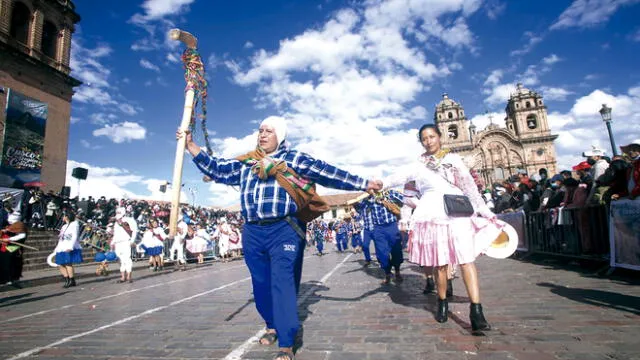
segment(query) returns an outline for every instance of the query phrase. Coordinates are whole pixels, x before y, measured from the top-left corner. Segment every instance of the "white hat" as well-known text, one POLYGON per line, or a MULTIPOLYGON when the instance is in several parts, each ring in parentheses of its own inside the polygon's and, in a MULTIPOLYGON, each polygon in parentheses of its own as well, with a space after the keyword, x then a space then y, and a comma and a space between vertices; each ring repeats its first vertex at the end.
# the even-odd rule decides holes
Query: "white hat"
POLYGON ((283 118, 275 116, 270 116, 263 120, 260 126, 265 125, 272 127, 275 131, 276 137, 278 144, 282 143, 285 140, 287 132, 287 126, 285 121, 283 118))
POLYGON ((485 254, 490 257, 498 259, 502 259, 506 258, 510 256, 517 250, 518 242, 518 234, 514 228, 509 224, 501 220, 497 220, 498 224, 503 226, 503 230, 497 238, 492 242, 490 246, 486 249, 485 254))
POLYGON ((588 151, 583 152, 583 157, 599 156, 603 156, 606 154, 604 150, 599 148, 598 146, 592 145, 592 149, 588 151))

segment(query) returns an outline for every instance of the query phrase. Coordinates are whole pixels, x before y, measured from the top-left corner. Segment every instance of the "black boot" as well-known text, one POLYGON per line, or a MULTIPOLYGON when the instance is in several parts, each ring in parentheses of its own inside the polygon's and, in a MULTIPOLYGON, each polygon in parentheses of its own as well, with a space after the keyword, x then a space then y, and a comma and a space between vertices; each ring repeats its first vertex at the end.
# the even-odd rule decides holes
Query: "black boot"
POLYGON ((448 279, 447 282, 447 286, 446 297, 448 298, 452 298, 453 296, 453 290, 452 279, 448 279))
POLYGON ((71 277, 70 279, 69 277, 69 283, 68 287, 75 287, 76 285, 76 283, 75 278, 71 277))
POLYGON ((436 321, 440 323, 443 323, 447 322, 448 318, 448 300, 446 299, 438 299, 437 308, 436 321))
POLYGON ((491 330, 491 328, 484 316, 481 304, 477 303, 478 304, 472 303, 470 305, 470 320, 473 331, 484 330, 491 330))
POLYGON ((423 289, 423 294, 426 294, 424 295, 431 293, 435 290, 435 285, 434 280, 432 277, 428 277, 426 280, 426 285, 424 291, 423 289))
POLYGON ((65 285, 64 283, 63 288, 68 288, 70 285, 70 278, 66 277, 64 277, 65 281, 65 285))

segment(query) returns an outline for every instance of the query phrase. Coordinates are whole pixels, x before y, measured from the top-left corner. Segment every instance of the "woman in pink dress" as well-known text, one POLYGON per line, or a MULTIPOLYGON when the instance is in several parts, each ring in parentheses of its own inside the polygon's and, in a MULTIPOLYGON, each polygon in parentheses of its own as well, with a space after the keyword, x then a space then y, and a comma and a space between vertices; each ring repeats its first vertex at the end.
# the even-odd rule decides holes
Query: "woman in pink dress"
POLYGON ((411 237, 409 241, 409 261, 417 264, 435 268, 438 300, 436 320, 442 323, 448 320, 447 284, 448 266, 459 265, 471 303, 470 310, 470 319, 473 330, 489 330, 490 326, 484 317, 480 300, 477 272, 474 262, 477 256, 481 254, 502 231, 501 226, 497 223, 495 214, 486 206, 468 169, 459 156, 442 149, 440 141, 441 133, 435 125, 427 124, 420 128, 419 139, 425 150, 416 162, 400 169, 393 175, 384 180, 385 188, 401 186, 410 181, 415 181, 417 189, 422 194, 411 217, 411 237), (467 196, 473 206, 474 214, 470 216, 454 217, 447 215, 443 198, 445 194, 467 196))

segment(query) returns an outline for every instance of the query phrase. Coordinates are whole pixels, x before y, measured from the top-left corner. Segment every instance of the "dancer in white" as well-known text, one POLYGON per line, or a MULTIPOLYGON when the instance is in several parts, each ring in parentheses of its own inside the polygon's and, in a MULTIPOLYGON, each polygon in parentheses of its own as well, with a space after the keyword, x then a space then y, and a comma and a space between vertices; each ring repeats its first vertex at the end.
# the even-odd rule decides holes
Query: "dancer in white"
POLYGON ((181 266, 181 270, 186 270, 186 259, 184 253, 185 240, 188 235, 188 225, 182 220, 180 220, 177 225, 177 230, 170 251, 170 256, 171 260, 175 262, 176 266, 181 266))
POLYGON ((133 218, 126 216, 126 209, 121 207, 116 209, 115 222, 113 228, 113 237, 111 243, 111 247, 115 249, 115 252, 120 261, 121 280, 120 278, 117 283, 132 282, 132 268, 133 264, 131 256, 131 250, 138 232, 137 224, 133 218))
POLYGON ((230 242, 229 238, 232 230, 230 226, 227 222, 226 218, 222 217, 219 221, 218 232, 219 230, 219 239, 218 243, 220 255, 223 262, 227 262, 227 255, 229 254, 230 246, 230 242))
POLYGON ((186 247, 189 252, 196 255, 198 264, 204 263, 204 253, 207 249, 208 245, 208 240, 209 236, 207 232, 203 229, 199 223, 190 225, 189 233, 190 233, 189 239, 186 240, 186 247))
POLYGON ((167 236, 162 228, 158 227, 156 219, 150 219, 148 228, 145 231, 142 237, 141 247, 150 258, 151 264, 153 267, 153 271, 163 270, 163 261, 162 256, 164 248, 164 241, 167 236))
POLYGON ((65 280, 64 288, 76 286, 76 282, 74 278, 74 274, 73 263, 82 263, 82 249, 79 242, 79 225, 75 218, 75 214, 69 211, 64 213, 63 218, 64 224, 60 230, 58 243, 54 251, 56 253, 55 258, 55 262, 59 267, 59 269, 65 280))

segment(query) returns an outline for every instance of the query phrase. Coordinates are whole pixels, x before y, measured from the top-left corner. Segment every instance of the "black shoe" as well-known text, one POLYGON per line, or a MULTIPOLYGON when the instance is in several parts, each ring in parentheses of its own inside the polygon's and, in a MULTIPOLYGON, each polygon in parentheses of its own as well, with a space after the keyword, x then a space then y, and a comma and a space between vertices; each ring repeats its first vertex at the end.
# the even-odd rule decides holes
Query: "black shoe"
POLYGON ((448 279, 447 282, 447 287, 446 296, 448 299, 453 297, 453 290, 452 279, 448 279))
POLYGON ((437 322, 442 323, 443 323, 447 322, 448 318, 448 300, 446 299, 438 299, 437 306, 437 313, 435 318, 437 322))
POLYGON ((426 281, 426 285, 424 291, 423 289, 423 294, 426 294, 424 295, 431 293, 435 290, 435 283, 432 277, 428 277, 426 281))
POLYGON ((65 280, 65 285, 64 283, 63 288, 68 288, 70 285, 70 278, 66 277, 64 278, 65 280))
POLYGON ((76 283, 75 278, 70 278, 68 287, 75 287, 76 285, 76 283))
POLYGON ((470 318, 471 326, 473 331, 486 330, 491 330, 491 326, 488 323, 484 316, 481 304, 477 304, 471 303, 470 306, 470 318))
POLYGON ((23 288, 19 282, 17 281, 12 281, 7 284, 17 289, 21 289, 23 288))
POLYGON ((362 266, 366 267, 369 267, 371 263, 371 261, 365 261, 364 265, 362 266))

